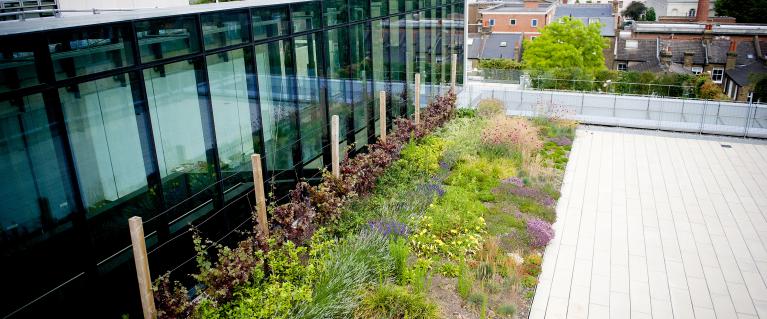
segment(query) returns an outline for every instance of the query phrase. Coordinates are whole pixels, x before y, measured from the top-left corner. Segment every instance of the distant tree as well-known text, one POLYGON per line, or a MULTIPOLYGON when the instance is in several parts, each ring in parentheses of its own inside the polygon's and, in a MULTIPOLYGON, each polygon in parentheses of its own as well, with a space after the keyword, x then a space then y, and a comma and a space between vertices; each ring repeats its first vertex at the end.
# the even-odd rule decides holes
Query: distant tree
POLYGON ((736 18, 736 21, 742 23, 767 23, 767 0, 717 0, 715 4, 716 16, 727 16, 736 18))
POLYGON ((632 1, 621 14, 625 17, 628 17, 634 20, 640 20, 645 13, 647 9, 645 5, 642 2, 632 1))
POLYGON ((523 61, 527 68, 545 71, 566 68, 576 68, 592 74, 596 71, 606 69, 603 49, 608 47, 607 40, 602 37, 600 33, 601 24, 597 23, 586 25, 579 19, 572 19, 568 17, 564 17, 556 23, 552 23, 543 28, 540 35, 533 41, 525 40, 524 45, 523 61))
POLYGON ((655 21, 656 19, 656 13, 654 8, 653 7, 649 7, 651 8, 648 8, 645 14, 645 20, 648 21, 655 21))
POLYGON ((519 70, 523 68, 522 63, 517 62, 513 59, 497 58, 492 59, 483 59, 479 60, 478 66, 480 69, 501 70, 519 70))

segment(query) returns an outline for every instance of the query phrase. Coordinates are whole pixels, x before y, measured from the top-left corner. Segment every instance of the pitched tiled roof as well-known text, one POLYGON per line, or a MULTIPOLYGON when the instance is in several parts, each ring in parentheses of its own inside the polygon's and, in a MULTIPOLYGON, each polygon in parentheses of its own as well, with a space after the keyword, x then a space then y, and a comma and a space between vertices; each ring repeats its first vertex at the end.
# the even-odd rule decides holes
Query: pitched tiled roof
POLYGON ((645 62, 646 61, 657 60, 657 45, 655 39, 619 39, 617 47, 617 60, 645 62), (636 41, 638 45, 636 48, 626 48, 626 41, 636 41))
POLYGON ((750 81, 750 75, 757 73, 767 73, 767 66, 760 62, 754 62, 750 64, 745 66, 738 66, 725 72, 727 76, 737 83, 740 86, 746 86, 750 81))
POLYGON ((485 41, 484 49, 482 51, 480 55, 481 58, 510 58, 512 59, 517 58, 514 54, 514 49, 515 45, 522 46, 522 34, 501 34, 495 33, 489 35, 485 41), (505 47, 500 45, 505 41, 505 47))
POLYGON ((684 63, 684 52, 693 52, 693 64, 706 64, 705 49, 701 40, 661 40, 661 44, 660 48, 662 49, 670 46, 672 54, 672 61, 675 63, 684 63))
POLYGON ((482 48, 483 40, 477 35, 468 35, 468 41, 466 47, 466 53, 468 59, 474 59, 479 58, 482 48))
POLYGON ((556 7, 555 12, 555 18, 567 16, 576 17, 612 17, 612 4, 561 4, 556 7))

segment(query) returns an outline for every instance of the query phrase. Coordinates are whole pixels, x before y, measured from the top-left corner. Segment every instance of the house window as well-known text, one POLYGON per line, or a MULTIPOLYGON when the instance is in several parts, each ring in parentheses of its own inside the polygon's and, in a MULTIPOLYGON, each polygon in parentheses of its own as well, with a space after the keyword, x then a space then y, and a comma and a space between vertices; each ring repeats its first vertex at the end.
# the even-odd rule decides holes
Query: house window
POLYGON ((509 24, 513 26, 516 25, 516 19, 510 19, 509 24))
POLYGON ((716 83, 722 83, 723 76, 724 70, 723 68, 714 68, 712 71, 712 81, 716 83))
POLYGON ((538 20, 536 19, 532 19, 531 22, 531 26, 533 27, 537 27, 538 25, 538 20))
POLYGON ((531 40, 535 40, 537 37, 538 36, 531 36, 531 40))
POLYGON ((618 63, 617 66, 617 70, 620 71, 627 71, 627 63, 618 63))
POLYGON ((489 19, 489 24, 490 26, 494 26, 495 24, 495 19, 489 19))
POLYGON ((695 17, 696 15, 696 9, 690 9, 689 14, 688 12, 688 17, 695 17))
POLYGON ((595 24, 600 22, 598 18, 588 18, 588 24, 590 25, 595 24))
POLYGON ((698 75, 702 73, 703 69, 702 67, 692 67, 691 70, 693 74, 698 75))
POLYGON ((626 49, 637 49, 638 47, 638 41, 636 40, 626 40, 625 45, 626 49))

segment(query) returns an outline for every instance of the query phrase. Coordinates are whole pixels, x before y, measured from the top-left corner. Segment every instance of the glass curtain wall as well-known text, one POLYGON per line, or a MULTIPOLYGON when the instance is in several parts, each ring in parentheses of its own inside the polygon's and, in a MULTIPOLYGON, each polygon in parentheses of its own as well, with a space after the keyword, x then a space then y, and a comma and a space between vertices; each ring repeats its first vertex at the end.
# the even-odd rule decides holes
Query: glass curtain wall
POLYGON ((218 158, 225 190, 235 187, 245 188, 252 187, 252 172, 250 155, 254 153, 261 153, 260 142, 255 136, 260 136, 260 116, 254 111, 255 101, 248 96, 249 75, 253 75, 253 59, 252 48, 248 48, 234 50, 206 56, 208 79, 210 86, 210 95, 215 128, 218 158))
MULTIPOLYGON (((290 41, 281 40, 255 46, 255 56, 257 73, 258 91, 263 129, 263 136, 266 156, 267 168, 274 172, 293 170, 298 163, 293 155, 299 151, 297 120, 297 110, 293 92, 294 74, 292 56, 292 47, 290 41)), ((279 179, 296 177, 289 174, 281 174, 279 179)))
POLYGON ((325 42, 325 53, 326 81, 328 101, 328 111, 330 116, 335 115, 339 115, 339 130, 340 140, 342 141, 340 149, 345 149, 348 143, 352 141, 349 136, 353 130, 353 123, 351 123, 352 103, 352 87, 350 79, 349 46, 349 31, 347 28, 331 29, 324 32, 325 42))
POLYGON ((324 166, 322 155, 323 151, 322 141, 327 137, 326 126, 326 115, 320 99, 319 75, 320 52, 320 33, 316 33, 293 38, 296 58, 295 64, 296 68, 297 94, 299 111, 301 119, 300 127, 301 131, 302 159, 305 164, 303 169, 312 171, 305 172, 305 176, 317 177, 316 173, 324 166))
MULTIPOLYGON (((330 115, 340 115, 342 149, 353 144, 356 152, 379 137, 379 91, 387 91, 388 127, 396 116, 413 116, 414 73, 421 72, 422 108, 438 92, 430 87, 449 82, 450 52, 459 53, 458 83, 462 83, 463 3, 448 3, 437 9, 437 0, 326 0, 257 7, 237 7, 141 20, 128 20, 0 38, 4 44, 0 50, 0 160, 6 183, 0 187, 0 237, 9 270, 20 275, 9 279, 8 286, 19 294, 0 307, 0 315, 6 315, 77 275, 75 288, 63 288, 45 298, 68 300, 64 290, 85 287, 94 294, 133 293, 124 284, 107 281, 132 276, 113 275, 129 268, 130 253, 126 219, 135 215, 144 217, 148 246, 175 253, 155 252, 150 258, 158 272, 174 268, 188 251, 179 247, 176 235, 192 222, 212 238, 229 232, 244 218, 232 212, 217 214, 223 207, 250 207, 242 195, 252 188, 250 154, 264 155, 265 178, 279 183, 274 195, 281 197, 299 178, 316 179, 329 160, 328 122, 330 115), (62 256, 69 247, 83 247, 74 259, 62 256), (103 281, 95 290, 90 282, 103 281)), ((123 311, 127 306, 101 305, 93 313, 123 311)))

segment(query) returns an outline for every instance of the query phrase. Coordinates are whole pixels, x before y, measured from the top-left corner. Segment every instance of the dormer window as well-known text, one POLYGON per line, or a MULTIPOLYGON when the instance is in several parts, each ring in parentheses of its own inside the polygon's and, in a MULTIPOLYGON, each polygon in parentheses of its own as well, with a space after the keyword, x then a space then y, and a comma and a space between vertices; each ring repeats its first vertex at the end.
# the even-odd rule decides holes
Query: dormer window
POLYGON ((638 41, 636 40, 626 40, 626 41, 625 45, 626 49, 637 49, 638 47, 638 41))

